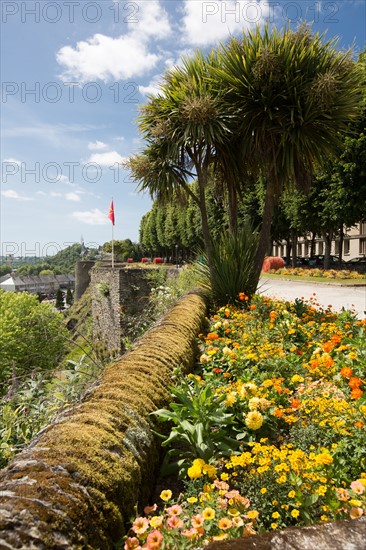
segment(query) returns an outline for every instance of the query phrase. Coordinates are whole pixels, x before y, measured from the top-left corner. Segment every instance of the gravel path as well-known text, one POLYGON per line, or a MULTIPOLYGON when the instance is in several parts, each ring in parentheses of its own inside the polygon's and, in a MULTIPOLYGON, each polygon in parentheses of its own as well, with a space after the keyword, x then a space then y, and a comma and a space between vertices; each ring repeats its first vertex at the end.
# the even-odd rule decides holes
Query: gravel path
POLYGON ((320 283, 291 281, 270 279, 263 276, 260 280, 258 291, 261 294, 292 301, 298 298, 303 298, 308 301, 315 292, 317 300, 322 307, 327 308, 330 304, 334 310, 341 311, 342 307, 349 310, 353 310, 361 320, 366 316, 366 286, 343 286, 320 283))

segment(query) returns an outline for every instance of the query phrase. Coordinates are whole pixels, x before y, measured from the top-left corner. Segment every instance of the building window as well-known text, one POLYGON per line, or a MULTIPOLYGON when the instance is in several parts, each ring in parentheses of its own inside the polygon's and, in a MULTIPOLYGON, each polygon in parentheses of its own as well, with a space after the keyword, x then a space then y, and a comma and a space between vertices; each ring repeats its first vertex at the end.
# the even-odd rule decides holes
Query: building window
POLYGON ((297 252, 298 256, 302 256, 302 243, 299 243, 297 246, 297 252))
POLYGON ((309 242, 307 241, 305 241, 305 248, 304 255, 307 256, 309 255, 309 242))
POLYGON ((366 235, 366 223, 360 223, 360 235, 366 235))
POLYGON ((339 254, 340 252, 340 243, 337 239, 337 241, 335 241, 335 254, 339 254))
POLYGON ((350 239, 345 239, 344 242, 344 255, 349 255, 350 253, 350 239))
POLYGON ((359 251, 360 255, 365 255, 366 253, 366 239, 360 239, 359 244, 359 251))
POLYGON ((324 253, 324 242, 322 241, 321 240, 318 244, 318 254, 320 255, 324 253))

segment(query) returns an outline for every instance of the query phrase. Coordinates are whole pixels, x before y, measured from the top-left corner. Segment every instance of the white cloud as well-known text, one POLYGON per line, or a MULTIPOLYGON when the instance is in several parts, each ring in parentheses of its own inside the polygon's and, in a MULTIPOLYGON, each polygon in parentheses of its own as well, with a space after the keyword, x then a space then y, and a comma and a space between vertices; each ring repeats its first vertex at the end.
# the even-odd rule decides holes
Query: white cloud
POLYGON ((116 163, 121 164, 125 163, 127 161, 127 157, 123 157, 116 151, 111 151, 104 153, 95 153, 91 155, 87 161, 87 163, 95 163, 103 167, 113 167, 116 163))
POLYGON ((103 212, 96 208, 89 211, 75 211, 70 215, 76 220, 86 224, 93 225, 105 225, 110 223, 107 217, 107 214, 103 212))
POLYGON ((212 2, 197 0, 185 0, 183 8, 182 33, 182 38, 183 42, 196 46, 204 46, 227 39, 231 34, 235 34, 262 22, 268 17, 270 8, 268 1, 263 0, 235 1, 230 0, 225 2, 213 1, 212 2))
POLYGON ((125 137, 123 136, 118 136, 114 138, 115 140, 123 142, 121 141, 125 141, 125 137))
POLYGON ((105 143, 97 140, 94 142, 89 142, 88 145, 88 149, 93 150, 101 150, 106 148, 109 146, 105 143))
POLYGON ((167 13, 158 0, 149 0, 149 2, 133 2, 138 7, 138 11, 135 16, 136 22, 132 23, 132 17, 129 26, 131 34, 135 34, 141 37, 151 37, 163 39, 169 37, 172 31, 167 13))
POLYGON ((1 191, 1 195, 6 198, 13 199, 17 200, 30 201, 34 200, 34 198, 25 196, 24 195, 20 195, 17 191, 13 190, 4 190, 6 191, 1 191))
POLYGON ((77 202, 80 202, 81 198, 80 197, 77 193, 71 192, 67 193, 65 195, 66 200, 77 202))
POLYGON ((64 73, 60 76, 64 80, 72 78, 81 83, 98 79, 107 82, 111 80, 120 80, 140 76, 152 69, 160 59, 159 55, 149 51, 149 42, 153 39, 167 39, 171 34, 172 30, 167 13, 158 0, 149 0, 149 2, 130 2, 131 6, 135 11, 131 11, 125 15, 127 22, 127 32, 117 37, 113 37, 98 33, 82 41, 77 42, 75 47, 67 45, 61 48, 57 53, 56 58, 59 64, 64 67, 64 73))
POLYGON ((57 54, 57 62, 66 68, 61 78, 65 80, 72 78, 82 82, 100 80, 107 82, 111 80, 122 80, 142 75, 155 66, 159 59, 158 55, 149 52, 146 45, 140 37, 126 34, 117 38, 113 38, 100 34, 96 34, 85 41, 77 42, 76 49, 69 46, 62 47, 57 54))
POLYGON ((162 80, 162 75, 158 74, 160 75, 155 75, 151 80, 147 86, 144 86, 140 85, 139 88, 140 93, 145 96, 150 94, 154 96, 158 95, 159 91, 160 91, 160 87, 162 80))

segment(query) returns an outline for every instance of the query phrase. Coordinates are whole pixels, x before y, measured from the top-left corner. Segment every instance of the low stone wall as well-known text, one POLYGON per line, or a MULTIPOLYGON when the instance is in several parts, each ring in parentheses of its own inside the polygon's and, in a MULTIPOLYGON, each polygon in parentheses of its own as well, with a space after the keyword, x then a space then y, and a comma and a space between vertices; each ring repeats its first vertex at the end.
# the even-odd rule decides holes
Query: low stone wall
POLYGON ((358 519, 333 522, 319 525, 315 525, 298 528, 290 528, 279 531, 275 531, 261 535, 256 535, 244 538, 214 543, 207 547, 208 550, 362 550, 366 545, 366 517, 362 517, 358 519))
POLYGON ((12 461, 8 467, 0 472, 0 549, 39 549, 61 550, 110 549, 122 535, 136 503, 144 504, 154 483, 159 461, 159 443, 153 434, 157 420, 149 413, 169 405, 170 395, 168 388, 173 370, 179 366, 188 369, 194 360, 196 335, 200 330, 206 313, 206 302, 202 295, 191 293, 183 298, 161 321, 138 341, 134 349, 106 369, 100 382, 78 406, 62 415, 57 421, 44 430, 32 444, 12 461))

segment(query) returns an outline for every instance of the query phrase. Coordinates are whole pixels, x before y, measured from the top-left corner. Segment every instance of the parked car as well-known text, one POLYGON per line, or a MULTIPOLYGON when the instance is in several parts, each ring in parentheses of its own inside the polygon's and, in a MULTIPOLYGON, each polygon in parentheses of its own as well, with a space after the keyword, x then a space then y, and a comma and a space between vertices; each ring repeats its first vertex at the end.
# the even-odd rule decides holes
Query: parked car
MULTIPOLYGON (((308 265, 307 262, 309 261, 305 258, 297 256, 296 259, 296 267, 303 267, 308 265)), ((287 267, 291 267, 292 265, 292 257, 288 257, 286 256, 281 258, 284 260, 286 268, 287 267)))
MULTIPOLYGON (((310 257, 308 263, 309 267, 316 267, 323 268, 324 266, 324 260, 325 256, 323 255, 317 255, 310 257)), ((334 255, 330 255, 330 259, 329 268, 331 269, 338 268, 339 266, 339 257, 334 255)), ((344 268, 346 264, 343 260, 340 267, 344 268)))
POLYGON ((362 257, 356 257, 346 262, 346 269, 355 270, 362 272, 366 272, 366 257, 364 256, 362 257))

